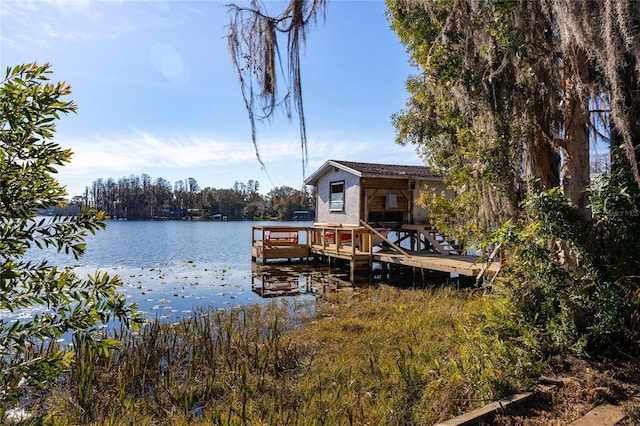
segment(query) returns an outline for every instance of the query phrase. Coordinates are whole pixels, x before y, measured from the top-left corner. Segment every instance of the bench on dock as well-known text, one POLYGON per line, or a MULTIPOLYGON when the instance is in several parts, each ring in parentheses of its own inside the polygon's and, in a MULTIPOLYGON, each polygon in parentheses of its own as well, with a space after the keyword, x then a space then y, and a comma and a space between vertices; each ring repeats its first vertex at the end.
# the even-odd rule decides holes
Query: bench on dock
POLYGON ((298 230, 278 229, 270 229, 265 235, 265 245, 271 246, 290 245, 298 245, 298 230))

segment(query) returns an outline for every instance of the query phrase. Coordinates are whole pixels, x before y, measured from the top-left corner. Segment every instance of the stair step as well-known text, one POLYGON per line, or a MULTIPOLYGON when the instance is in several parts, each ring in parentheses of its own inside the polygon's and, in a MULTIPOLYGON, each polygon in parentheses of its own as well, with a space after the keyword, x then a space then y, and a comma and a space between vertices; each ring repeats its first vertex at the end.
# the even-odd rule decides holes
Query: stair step
POLYGON ((451 242, 456 240, 455 239, 451 239, 446 235, 439 232, 436 227, 427 224, 421 232, 425 240, 429 242, 433 247, 433 249, 443 254, 453 254, 458 255, 464 252, 464 242, 451 242))

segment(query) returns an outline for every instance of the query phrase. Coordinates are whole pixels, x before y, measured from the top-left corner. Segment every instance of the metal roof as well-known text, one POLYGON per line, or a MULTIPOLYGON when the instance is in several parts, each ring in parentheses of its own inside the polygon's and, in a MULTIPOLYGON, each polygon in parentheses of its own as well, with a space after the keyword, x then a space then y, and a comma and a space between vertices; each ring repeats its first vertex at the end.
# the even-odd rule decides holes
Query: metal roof
POLYGON ((322 175, 323 175, 330 169, 335 167, 346 171, 362 178, 410 179, 421 180, 442 180, 441 176, 432 171, 429 167, 425 166, 396 165, 372 163, 356 162, 337 160, 327 160, 318 170, 313 173, 305 180, 305 184, 312 185, 316 183, 322 175))

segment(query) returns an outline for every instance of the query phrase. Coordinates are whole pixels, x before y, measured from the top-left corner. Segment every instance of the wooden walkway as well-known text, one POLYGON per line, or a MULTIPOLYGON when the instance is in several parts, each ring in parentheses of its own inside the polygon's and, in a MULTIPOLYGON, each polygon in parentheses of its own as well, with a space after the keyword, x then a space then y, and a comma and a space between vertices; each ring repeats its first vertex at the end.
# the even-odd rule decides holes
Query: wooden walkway
POLYGON ((396 230, 384 229, 375 229, 363 222, 360 226, 347 227, 329 224, 319 224, 309 227, 255 226, 252 230, 252 260, 264 263, 276 259, 298 259, 302 261, 312 259, 325 259, 330 262, 334 259, 341 259, 350 263, 350 281, 355 281, 357 276, 366 276, 372 273, 374 263, 379 263, 388 267, 393 266, 409 267, 475 277, 496 274, 501 266, 499 262, 482 262, 479 257, 459 254, 463 252, 455 242, 448 242, 427 225, 408 225, 396 230))
MULTIPOLYGON (((389 253, 378 253, 373 255, 373 261, 395 264, 432 270, 451 273, 455 273, 466 276, 477 276, 485 266, 485 262, 480 262, 478 256, 471 256, 463 255, 455 256, 436 254, 418 254, 406 256, 401 254, 389 253)), ((500 266, 499 262, 493 262, 485 269, 490 272, 497 272, 500 266)))

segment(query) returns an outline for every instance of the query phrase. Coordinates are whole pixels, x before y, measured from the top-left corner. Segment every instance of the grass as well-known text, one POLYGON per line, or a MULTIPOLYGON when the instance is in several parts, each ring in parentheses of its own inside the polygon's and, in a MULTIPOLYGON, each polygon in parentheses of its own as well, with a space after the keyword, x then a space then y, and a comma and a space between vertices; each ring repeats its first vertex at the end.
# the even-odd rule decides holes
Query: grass
POLYGON ((467 411, 529 384, 529 377, 537 376, 539 367, 535 347, 522 340, 522 333, 513 333, 514 340, 498 338, 498 333, 508 336, 512 322, 500 298, 447 290, 401 290, 389 287, 375 289, 343 291, 325 297, 314 306, 279 303, 223 311, 201 312, 175 326, 154 322, 137 334, 121 332, 121 348, 106 357, 76 342, 77 357, 73 368, 52 395, 46 415, 54 424, 141 425, 220 424, 297 425, 384 424, 388 425, 431 424, 467 411))

